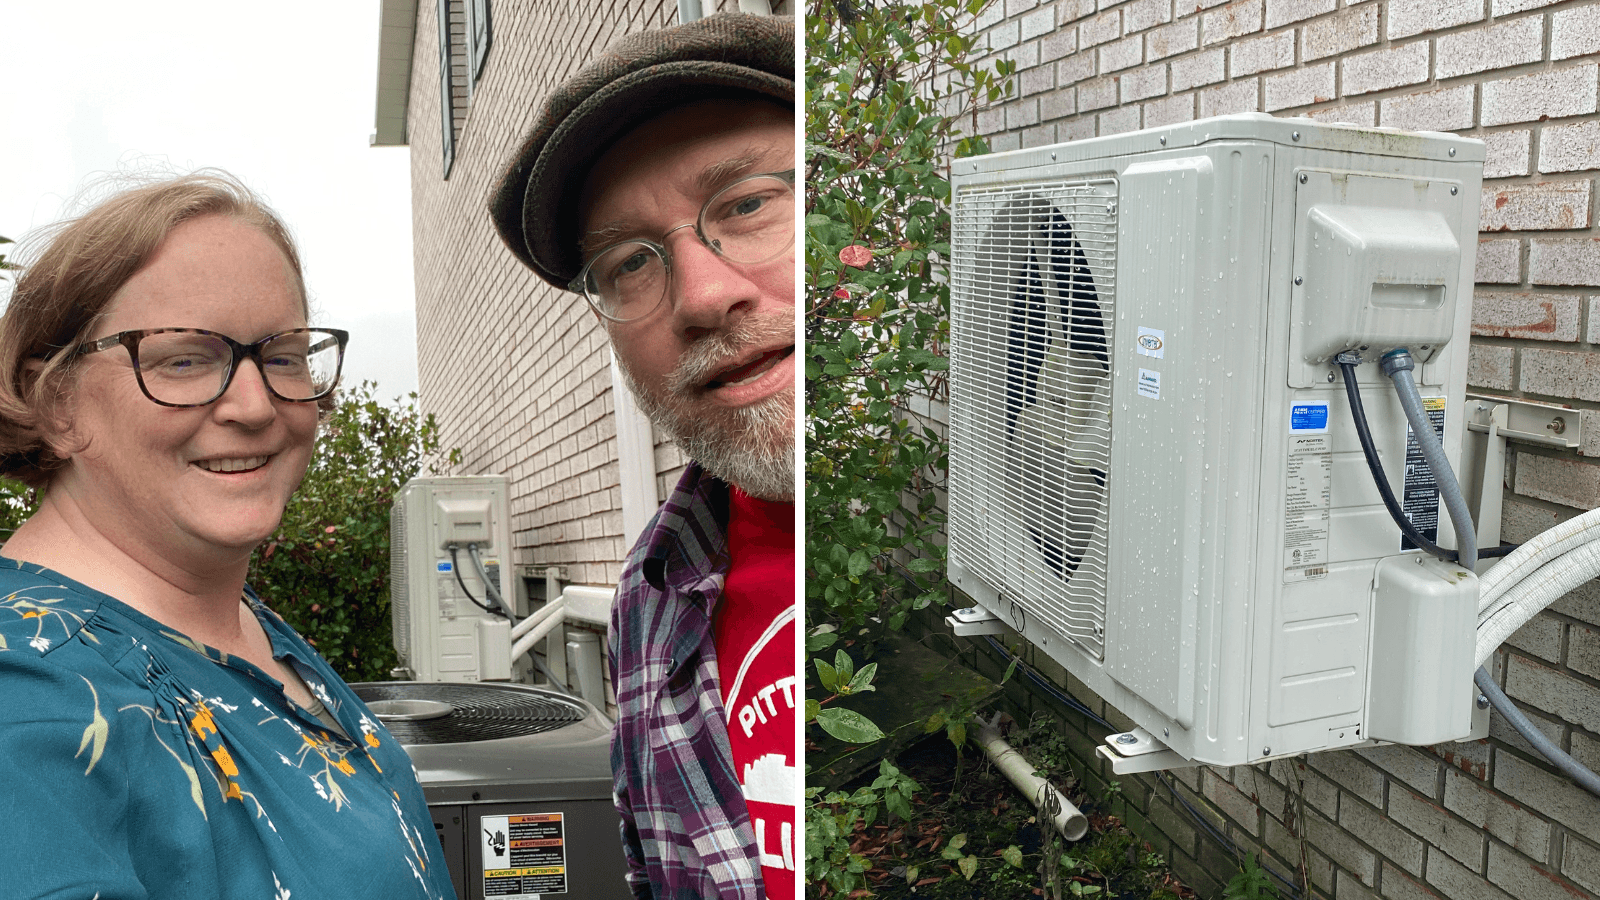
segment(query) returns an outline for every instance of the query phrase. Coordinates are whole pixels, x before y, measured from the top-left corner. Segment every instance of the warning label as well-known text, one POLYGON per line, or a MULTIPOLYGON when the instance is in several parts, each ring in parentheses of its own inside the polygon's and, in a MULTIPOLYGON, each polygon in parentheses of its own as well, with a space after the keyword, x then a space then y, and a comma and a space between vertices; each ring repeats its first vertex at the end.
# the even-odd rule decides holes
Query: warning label
POLYGON ((1330 439, 1326 434, 1294 434, 1290 435, 1285 495, 1284 582, 1299 581, 1326 574, 1329 551, 1329 534, 1332 462, 1330 439))
POLYGON ((538 900, 542 894, 567 893, 568 885, 565 851, 564 813, 542 813, 510 816, 484 816, 481 821, 483 896, 517 900, 538 900))
MULTIPOLYGON (((1438 541, 1440 491, 1436 480, 1424 458, 1414 432, 1408 425, 1404 473, 1404 485, 1401 500, 1402 511, 1415 529, 1430 541, 1438 541)), ((1436 434, 1441 440, 1445 421, 1445 398, 1425 398, 1421 401, 1436 434)), ((1401 550, 1416 549, 1415 544, 1402 534, 1401 550)))

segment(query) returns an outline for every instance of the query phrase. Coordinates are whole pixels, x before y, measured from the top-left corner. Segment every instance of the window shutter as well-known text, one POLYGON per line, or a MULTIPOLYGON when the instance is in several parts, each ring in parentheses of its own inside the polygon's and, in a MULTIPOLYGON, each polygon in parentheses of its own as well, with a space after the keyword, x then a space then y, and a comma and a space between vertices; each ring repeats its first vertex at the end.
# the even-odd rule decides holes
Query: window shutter
POLYGON ((443 155, 443 178, 448 179, 453 164, 455 147, 454 106, 452 83, 451 27, 450 22, 450 0, 437 0, 438 16, 439 70, 440 76, 440 114, 443 155))
POLYGON ((486 55, 491 42, 491 34, 489 4, 488 0, 467 0, 468 22, 468 39, 470 71, 470 79, 475 84, 481 74, 486 55))

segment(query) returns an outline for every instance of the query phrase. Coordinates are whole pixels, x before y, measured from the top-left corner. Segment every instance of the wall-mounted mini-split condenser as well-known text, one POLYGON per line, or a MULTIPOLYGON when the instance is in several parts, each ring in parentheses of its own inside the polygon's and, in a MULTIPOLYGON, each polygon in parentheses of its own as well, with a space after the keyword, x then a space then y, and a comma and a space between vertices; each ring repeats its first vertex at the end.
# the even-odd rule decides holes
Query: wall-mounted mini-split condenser
POLYGON ((956 160, 953 166, 949 568, 953 583, 1135 722, 1165 766, 1192 761, 1223 765, 1382 740, 1422 744, 1466 737, 1474 730, 1473 643, 1477 590, 1473 574, 1410 549, 1381 501, 1356 435, 1337 354, 1351 353, 1377 452, 1412 524, 1444 546, 1453 545, 1438 488, 1377 359, 1401 347, 1417 362, 1413 375, 1449 459, 1459 461, 1483 145, 1472 139, 1247 114, 1059 145, 956 160))

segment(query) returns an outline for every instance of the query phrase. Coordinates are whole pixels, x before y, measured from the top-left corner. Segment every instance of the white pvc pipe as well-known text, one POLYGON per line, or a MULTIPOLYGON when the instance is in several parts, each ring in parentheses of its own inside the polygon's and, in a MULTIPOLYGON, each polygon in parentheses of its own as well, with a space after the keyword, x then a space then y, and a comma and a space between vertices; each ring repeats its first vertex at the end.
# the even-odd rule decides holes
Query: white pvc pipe
POLYGON ((1051 783, 1035 774, 1036 768, 1005 741, 997 728, 974 716, 975 730, 971 736, 1001 772, 1045 815, 1050 817, 1055 827, 1068 841, 1080 840, 1088 830, 1087 818, 1051 783))
POLYGON ((511 636, 514 640, 520 638, 540 625, 550 616, 564 611, 565 599, 564 595, 547 603, 514 626, 511 632, 511 636))
POLYGON ((547 605, 538 612, 545 616, 537 625, 516 639, 513 645, 511 658, 515 660, 527 653, 541 640, 548 636, 555 629, 565 623, 565 611, 564 604, 557 602, 547 605))

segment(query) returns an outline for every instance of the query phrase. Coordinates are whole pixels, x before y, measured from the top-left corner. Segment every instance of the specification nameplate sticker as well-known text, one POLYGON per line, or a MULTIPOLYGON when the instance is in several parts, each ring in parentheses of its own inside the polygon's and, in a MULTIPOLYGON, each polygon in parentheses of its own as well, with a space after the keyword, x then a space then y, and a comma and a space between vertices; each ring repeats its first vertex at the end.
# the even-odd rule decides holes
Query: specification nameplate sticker
POLYGON ((1285 493, 1284 578, 1285 583, 1326 576, 1329 554, 1329 536, 1332 458, 1330 437, 1326 434, 1305 434, 1296 432, 1290 435, 1285 493))
POLYGON ((483 896, 511 900, 538 900, 543 894, 565 894, 568 890, 563 812, 504 816, 483 816, 481 824, 483 896))

